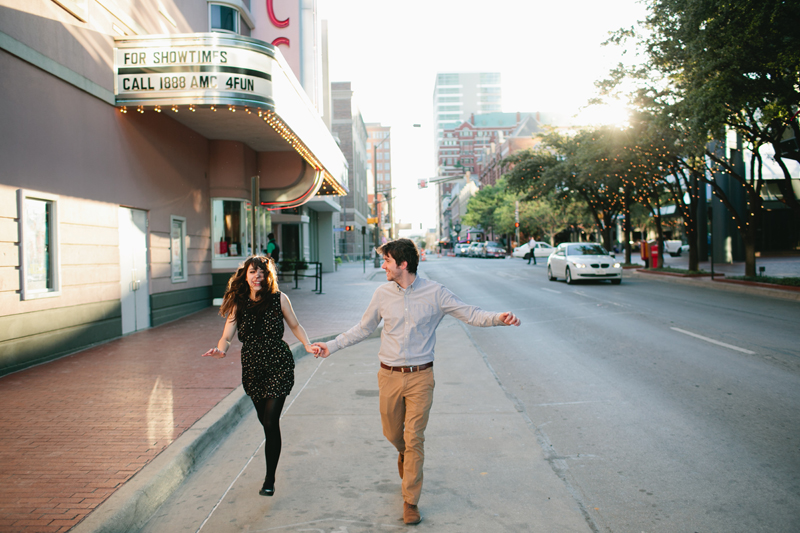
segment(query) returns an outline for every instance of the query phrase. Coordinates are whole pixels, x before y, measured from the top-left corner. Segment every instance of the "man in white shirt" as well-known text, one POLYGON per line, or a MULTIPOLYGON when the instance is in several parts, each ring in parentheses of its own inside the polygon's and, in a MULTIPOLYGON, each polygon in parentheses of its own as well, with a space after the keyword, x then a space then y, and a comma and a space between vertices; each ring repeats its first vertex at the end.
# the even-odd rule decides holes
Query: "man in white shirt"
POLYGON ((383 267, 389 282, 376 290, 368 307, 359 324, 327 343, 316 343, 321 349, 320 357, 327 357, 340 349, 353 345, 365 339, 384 321, 379 352, 380 366, 378 377, 383 433, 399 452, 398 465, 404 500, 404 523, 417 524, 421 519, 418 506, 423 481, 424 435, 432 403, 434 386, 433 367, 436 328, 446 313, 468 324, 483 327, 510 325, 519 326, 521 321, 511 312, 492 313, 464 303, 441 284, 416 276, 420 253, 410 239, 399 239, 385 244, 378 250, 384 257, 383 267))
POLYGON ((535 248, 536 242, 535 240, 532 236, 528 244, 529 248, 529 254, 530 252, 528 263, 529 265, 533 260, 533 264, 536 265, 535 248))

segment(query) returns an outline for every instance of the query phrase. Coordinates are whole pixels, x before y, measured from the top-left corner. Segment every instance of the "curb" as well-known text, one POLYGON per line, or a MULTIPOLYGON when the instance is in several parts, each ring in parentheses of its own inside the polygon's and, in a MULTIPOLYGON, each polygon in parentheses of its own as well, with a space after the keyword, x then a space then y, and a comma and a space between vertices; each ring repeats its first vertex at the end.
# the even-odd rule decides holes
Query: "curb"
POLYGON ((636 270, 626 272, 629 276, 661 282, 672 283, 678 283, 688 285, 701 286, 712 289, 756 295, 792 301, 800 301, 800 291, 782 289, 769 287, 750 285, 746 285, 743 283, 738 283, 734 280, 712 280, 708 277, 687 277, 650 273, 642 273, 636 270))
MULTIPOLYGON (((195 470, 228 436, 230 432, 254 407, 248 396, 240 385, 235 389, 195 423, 71 530, 71 533, 114 533, 139 531, 158 509, 195 470)), ((295 343, 290 347, 295 361, 308 354, 301 343, 295 343)), ((338 335, 328 335, 311 340, 314 342, 326 342, 333 339, 338 335)))

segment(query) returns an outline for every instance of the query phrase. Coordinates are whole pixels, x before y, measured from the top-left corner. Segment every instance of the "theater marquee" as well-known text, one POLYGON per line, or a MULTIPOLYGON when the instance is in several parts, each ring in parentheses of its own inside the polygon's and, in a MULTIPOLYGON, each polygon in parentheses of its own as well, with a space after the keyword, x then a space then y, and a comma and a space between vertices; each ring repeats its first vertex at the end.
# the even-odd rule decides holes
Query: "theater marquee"
POLYGON ((263 107, 268 110, 273 107, 272 73, 275 60, 273 48, 257 40, 221 34, 194 34, 173 37, 118 40, 115 52, 115 93, 118 105, 191 105, 218 104, 263 107))

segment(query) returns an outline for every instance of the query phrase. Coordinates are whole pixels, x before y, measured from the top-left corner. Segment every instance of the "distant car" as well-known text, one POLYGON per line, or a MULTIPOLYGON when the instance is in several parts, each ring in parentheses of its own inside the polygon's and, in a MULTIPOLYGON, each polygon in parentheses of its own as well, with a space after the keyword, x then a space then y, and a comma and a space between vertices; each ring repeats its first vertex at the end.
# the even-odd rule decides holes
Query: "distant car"
MULTIPOLYGON (((534 245, 534 253, 536 258, 546 258, 556 249, 547 243, 536 241, 534 245)), ((518 247, 516 247, 512 253, 512 257, 524 258, 530 249, 529 242, 518 247)))
POLYGON ((622 264, 609 254, 601 245, 593 243, 562 243, 556 249, 554 253, 549 256, 547 263, 547 276, 550 281, 554 281, 559 278, 564 278, 567 284, 571 284, 579 280, 610 280, 612 284, 620 284, 622 277, 622 264))
POLYGON ((470 257, 483 257, 483 248, 485 244, 484 242, 474 242, 470 244, 467 254, 470 257))
POLYGON ((669 254, 673 257, 677 257, 681 256, 683 249, 683 245, 682 241, 678 240, 664 240, 664 253, 669 254))
POLYGON ((497 243, 493 241, 487 241, 485 245, 483 253, 483 257, 489 258, 494 257, 505 258, 506 254, 505 250, 497 243))
POLYGON ((467 251, 470 245, 469 243, 459 243, 455 245, 455 255, 458 256, 465 256, 467 255, 467 251))

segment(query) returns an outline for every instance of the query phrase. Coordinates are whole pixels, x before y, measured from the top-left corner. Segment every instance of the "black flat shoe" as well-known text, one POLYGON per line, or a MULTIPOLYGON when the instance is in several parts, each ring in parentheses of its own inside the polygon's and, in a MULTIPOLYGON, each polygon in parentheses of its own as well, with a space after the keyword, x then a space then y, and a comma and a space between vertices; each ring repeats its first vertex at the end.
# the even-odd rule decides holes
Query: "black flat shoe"
POLYGON ((260 495, 269 497, 273 496, 275 492, 274 485, 274 484, 270 488, 267 483, 266 481, 259 492, 260 495))

